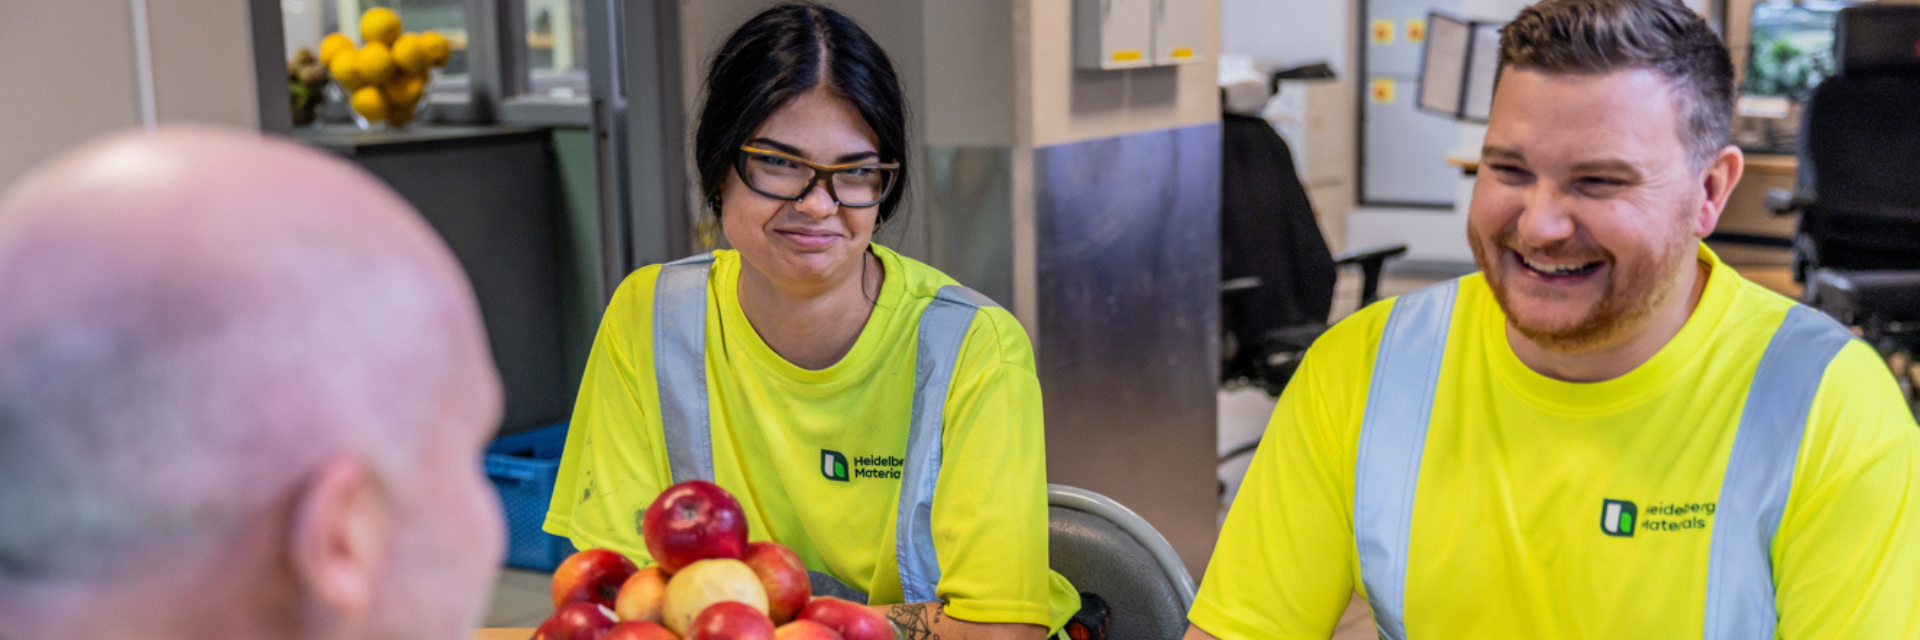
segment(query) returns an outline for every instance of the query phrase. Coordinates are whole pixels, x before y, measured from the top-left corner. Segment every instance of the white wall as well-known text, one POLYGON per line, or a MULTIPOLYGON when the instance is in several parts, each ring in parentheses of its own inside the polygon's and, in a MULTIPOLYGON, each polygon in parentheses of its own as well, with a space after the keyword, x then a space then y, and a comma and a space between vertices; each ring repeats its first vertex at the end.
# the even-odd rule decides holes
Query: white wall
POLYGON ((1220 0, 1221 28, 1221 50, 1230 53, 1241 53, 1291 66, 1326 60, 1338 74, 1347 72, 1350 41, 1349 16, 1355 3, 1345 0, 1220 0))
POLYGON ((127 0, 16 1, 0 2, 0 59, 7 62, 0 64, 0 139, 7 141, 0 148, 0 185, 10 184, 35 164, 98 133, 138 123, 142 118, 127 0), (78 36, 89 33, 100 35, 90 38, 78 36))

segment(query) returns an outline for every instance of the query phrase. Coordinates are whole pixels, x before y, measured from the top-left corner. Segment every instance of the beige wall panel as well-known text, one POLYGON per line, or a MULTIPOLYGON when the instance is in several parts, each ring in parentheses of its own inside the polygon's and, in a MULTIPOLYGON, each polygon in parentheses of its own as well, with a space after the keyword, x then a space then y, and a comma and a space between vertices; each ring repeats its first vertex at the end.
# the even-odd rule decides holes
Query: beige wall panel
POLYGON ((130 12, 127 0, 0 0, 0 73, 0 141, 0 189, 12 183, 33 166, 62 151, 105 132, 139 125, 140 115, 130 12))
POLYGON ((1351 79, 1343 77, 1337 81, 1304 83, 1307 94, 1305 132, 1307 152, 1301 172, 1303 180, 1310 186, 1321 186, 1334 183, 1351 184, 1355 167, 1354 147, 1356 127, 1355 120, 1355 89, 1351 79))
POLYGON ((1015 85, 1014 0, 970 0, 964 2, 940 1, 923 3, 925 98, 918 113, 929 145, 972 146, 1010 146, 1015 144, 1016 92, 1010 89, 1015 85))
MULTIPOLYGON (((683 95, 689 128, 695 125, 703 95, 702 90, 712 57, 736 29, 761 11, 779 3, 775 0, 680 0, 683 95)), ((911 106, 918 112, 924 102, 925 75, 922 71, 922 11, 916 3, 891 0, 839 0, 830 5, 854 20, 879 43, 895 66, 911 106)))
POLYGON ((1020 0, 1028 6, 1025 15, 1025 61, 1030 67, 1030 120, 1023 122, 1022 138, 1036 147, 1219 121, 1217 67, 1212 62, 1219 56, 1219 0, 1207 0, 1197 3, 1203 14, 1202 23, 1209 25, 1200 57, 1210 62, 1118 71, 1087 71, 1074 69, 1072 40, 1073 26, 1073 0, 1020 0))
POLYGON ((254 74, 251 24, 248 3, 225 0, 148 0, 149 30, 151 37, 158 120, 163 124, 200 123, 259 130, 259 107, 254 74))
MULTIPOLYGON (((701 102, 705 97, 702 90, 712 57, 734 29, 773 2, 758 0, 681 0, 679 9, 682 27, 680 38, 683 97, 690 146, 692 128, 696 126, 701 102)), ((691 159, 691 145, 687 156, 691 159)))
POLYGON ((1322 185, 1309 187, 1308 194, 1318 225, 1329 248, 1336 254, 1348 249, 1346 238, 1347 216, 1353 206, 1353 190, 1349 184, 1336 181, 1322 185))

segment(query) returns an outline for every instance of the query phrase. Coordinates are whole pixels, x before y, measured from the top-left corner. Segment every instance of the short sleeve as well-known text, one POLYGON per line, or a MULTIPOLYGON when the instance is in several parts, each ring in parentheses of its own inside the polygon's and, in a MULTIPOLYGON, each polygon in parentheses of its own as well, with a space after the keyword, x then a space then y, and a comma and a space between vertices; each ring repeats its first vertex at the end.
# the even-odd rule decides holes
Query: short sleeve
POLYGON ((1920 638, 1920 633, 1920 534, 1920 430, 1885 364, 1867 344, 1854 340, 1833 360, 1815 400, 1795 472, 1795 481, 1774 546, 1778 636, 1785 639, 1920 638))
POLYGON ((953 618, 982 623, 1024 623, 1058 628, 1049 604, 1055 581, 1048 564, 1045 446, 1041 397, 1030 346, 1023 330, 1003 309, 983 309, 970 329, 944 412, 943 463, 934 498, 933 532, 942 575, 935 591, 953 618))
POLYGON ((1283 393, 1224 524, 1188 621, 1222 640, 1249 638, 1329 638, 1353 594, 1354 545, 1351 504, 1359 409, 1364 402, 1373 349, 1388 303, 1373 306, 1330 330, 1311 349, 1283 393))
POLYGON ((543 530, 570 539, 577 548, 606 548, 616 550, 644 565, 651 562, 639 529, 639 518, 654 497, 667 487, 670 474, 664 467, 657 420, 649 420, 649 398, 635 381, 651 379, 651 341, 634 339, 650 335, 652 283, 658 267, 650 267, 628 277, 610 303, 587 361, 543 530))

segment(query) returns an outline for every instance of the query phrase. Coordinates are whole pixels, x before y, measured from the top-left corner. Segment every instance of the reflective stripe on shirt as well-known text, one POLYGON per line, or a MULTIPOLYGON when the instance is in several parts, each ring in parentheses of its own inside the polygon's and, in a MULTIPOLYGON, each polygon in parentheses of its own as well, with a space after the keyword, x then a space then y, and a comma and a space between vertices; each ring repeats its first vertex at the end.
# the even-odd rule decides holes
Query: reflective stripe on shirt
POLYGON ((1382 638, 1405 639, 1403 613, 1408 548, 1417 478, 1458 284, 1457 280, 1399 297, 1392 309, 1382 337, 1361 428, 1354 500, 1354 527, 1363 583, 1382 638))
POLYGON ((654 369, 672 478, 675 483, 693 479, 711 480, 713 476, 709 423, 704 351, 708 274, 715 257, 709 253, 662 265, 655 287, 656 295, 654 315, 654 369))
POLYGON ((1706 592, 1704 637, 1708 640, 1773 639, 1777 620, 1770 551, 1790 491, 1796 460, 1812 405, 1828 364, 1853 337, 1852 333, 1817 310, 1796 304, 1769 341, 1748 393, 1722 485, 1713 526, 1706 592))

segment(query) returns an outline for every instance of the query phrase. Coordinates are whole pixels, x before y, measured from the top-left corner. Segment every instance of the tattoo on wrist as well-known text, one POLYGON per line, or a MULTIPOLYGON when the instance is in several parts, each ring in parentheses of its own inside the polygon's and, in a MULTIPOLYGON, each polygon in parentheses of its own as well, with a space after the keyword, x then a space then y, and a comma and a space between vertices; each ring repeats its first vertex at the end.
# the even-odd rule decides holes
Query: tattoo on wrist
POLYGON ((942 616, 941 607, 918 604, 900 604, 891 606, 887 615, 906 640, 940 640, 940 635, 934 632, 934 626, 939 623, 942 616))

